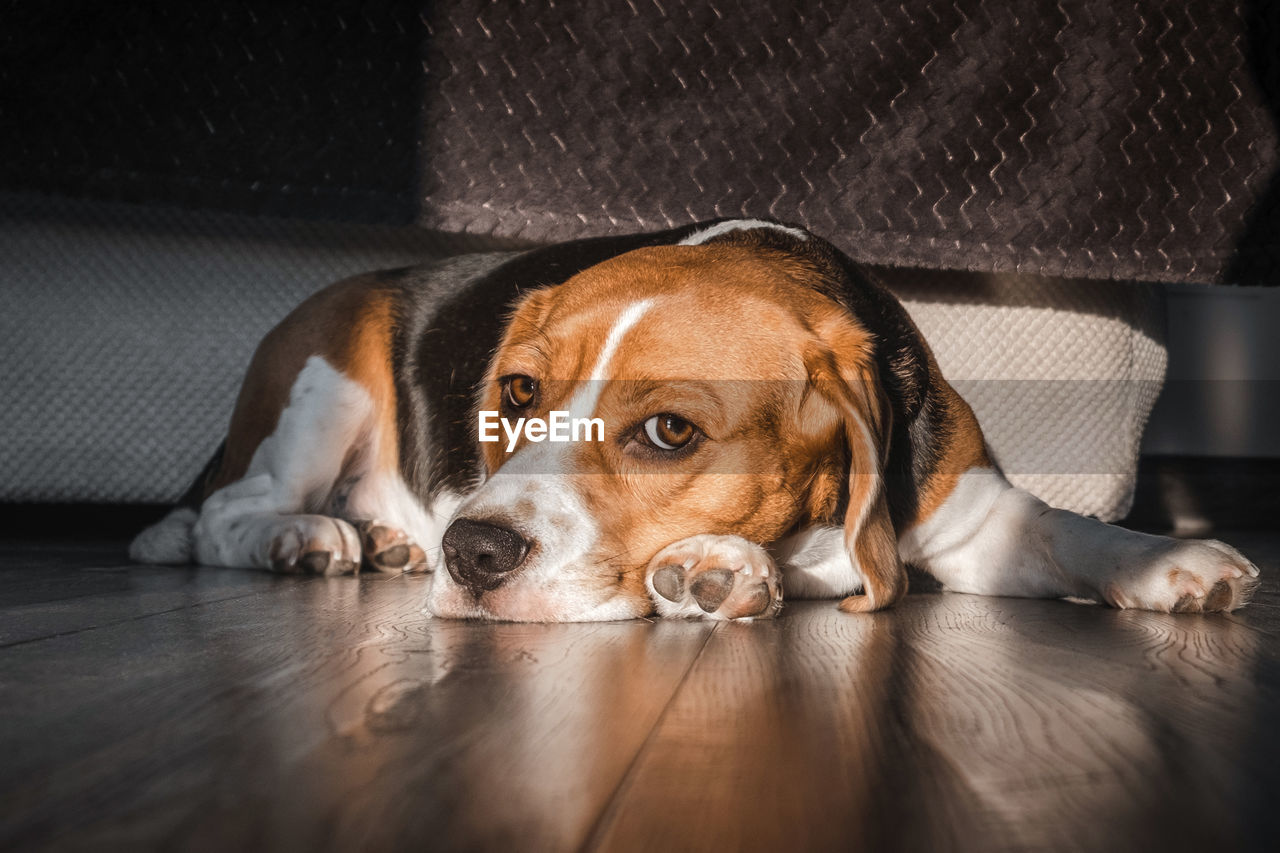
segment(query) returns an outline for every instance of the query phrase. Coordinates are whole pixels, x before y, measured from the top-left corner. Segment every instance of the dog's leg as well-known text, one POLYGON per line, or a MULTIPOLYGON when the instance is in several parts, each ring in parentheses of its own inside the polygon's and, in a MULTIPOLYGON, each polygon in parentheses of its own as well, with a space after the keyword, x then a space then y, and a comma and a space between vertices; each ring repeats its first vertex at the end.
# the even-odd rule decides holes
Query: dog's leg
POLYGON ((362 552, 358 535, 350 522, 316 513, 325 507, 346 463, 363 456, 372 404, 364 389, 338 372, 320 357, 311 357, 299 373, 273 433, 260 443, 244 477, 211 494, 204 502, 194 529, 196 559, 203 564, 332 574, 353 571, 359 564, 362 552))
POLYGON ((1025 491, 1012 487, 997 470, 977 467, 962 474, 950 494, 930 515, 898 536, 901 558, 932 573, 950 590, 979 594, 1027 597, 1075 597, 1104 601, 1116 607, 1183 612, 1232 610, 1243 605, 1256 582, 1257 568, 1232 547, 1216 541, 1182 541, 1130 531, 1066 511, 1054 509, 1025 491))
POLYGON ((780 575, 772 558, 764 548, 737 536, 704 534, 686 538, 664 548, 650 561, 646 574, 646 584, 659 614, 665 617, 692 617, 725 620, 773 617, 782 607, 782 588, 780 575))

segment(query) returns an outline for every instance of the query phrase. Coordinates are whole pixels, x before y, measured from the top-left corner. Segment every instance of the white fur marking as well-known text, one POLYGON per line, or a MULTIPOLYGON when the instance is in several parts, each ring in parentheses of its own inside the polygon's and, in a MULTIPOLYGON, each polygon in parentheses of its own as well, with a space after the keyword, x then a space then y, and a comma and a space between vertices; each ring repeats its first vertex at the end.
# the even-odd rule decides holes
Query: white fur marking
MULTIPOLYGON (((320 356, 310 356, 291 387, 289 403, 281 413, 274 431, 257 446, 244 478, 215 492, 205 501, 195 528, 195 556, 203 564, 239 567, 269 567, 273 539, 297 527, 289 516, 305 516, 321 511, 336 482, 349 449, 367 432, 373 405, 365 388, 344 376, 320 356)), ((325 536, 337 549, 348 550, 347 531, 339 524, 325 536)), ((300 522, 309 534, 326 528, 315 520, 300 522)))
POLYGON ((593 369, 590 379, 595 382, 606 378, 606 370, 623 337, 644 315, 654 304, 654 299, 646 299, 634 303, 627 307, 618 317, 609 332, 593 369))
POLYGON ((690 246, 698 245, 725 234, 741 230, 768 229, 779 231, 802 241, 806 241, 810 238, 808 233, 799 229, 787 227, 779 224, 756 219, 743 219, 723 222, 693 234, 681 241, 678 245, 690 246))
POLYGON ((310 357, 294 381, 287 407, 282 411, 274 432, 260 443, 243 478, 213 493, 204 503, 194 529, 194 556, 204 564, 247 567, 270 567, 273 543, 283 543, 285 552, 305 545, 330 550, 337 560, 358 561, 361 557, 359 540, 348 520, 375 521, 398 528, 427 553, 429 563, 438 562, 439 542, 457 500, 443 496, 430 513, 410 491, 397 472, 371 471, 368 467, 380 454, 372 424, 373 403, 363 386, 340 373, 319 356, 310 357))
POLYGON ((788 598, 819 599, 842 598, 860 591, 863 587, 863 580, 844 544, 844 529, 837 526, 813 526, 775 543, 770 549, 784 579, 788 598))
POLYGON ((607 378, 609 365, 625 334, 636 325, 654 304, 654 299, 644 299, 630 305, 620 313, 610 330, 596 361, 589 379, 575 394, 569 405, 569 417, 574 418, 592 418, 603 389, 603 381, 607 378))

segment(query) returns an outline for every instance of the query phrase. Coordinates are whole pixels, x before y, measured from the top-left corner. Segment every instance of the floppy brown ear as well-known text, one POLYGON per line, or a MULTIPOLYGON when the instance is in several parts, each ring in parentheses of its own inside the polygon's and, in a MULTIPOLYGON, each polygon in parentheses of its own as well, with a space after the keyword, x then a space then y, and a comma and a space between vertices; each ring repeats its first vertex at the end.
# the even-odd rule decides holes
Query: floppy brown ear
POLYGON ((899 556, 896 536, 889 510, 883 473, 891 428, 891 411, 870 358, 867 335, 849 328, 828 343, 812 343, 804 354, 810 385, 835 408, 840 417, 850 457, 848 506, 844 517, 845 550, 864 578, 864 594, 845 598, 839 606, 844 612, 867 612, 888 608, 906 593, 908 584, 905 568, 899 556))

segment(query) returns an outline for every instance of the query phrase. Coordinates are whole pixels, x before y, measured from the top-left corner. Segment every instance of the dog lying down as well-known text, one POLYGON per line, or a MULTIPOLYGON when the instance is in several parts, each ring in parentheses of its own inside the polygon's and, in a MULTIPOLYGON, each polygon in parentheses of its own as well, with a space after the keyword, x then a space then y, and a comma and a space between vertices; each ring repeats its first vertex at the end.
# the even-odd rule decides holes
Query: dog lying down
POLYGON ((933 574, 948 590, 986 595, 1090 599, 1123 608, 1200 612, 1238 609, 1256 583, 1257 569, 1235 549, 1218 541, 1183 541, 1132 532, 1052 507, 1007 482, 989 456, 973 412, 940 374, 930 349, 895 298, 831 244, 799 228, 758 220, 722 220, 658 233, 577 241, 519 253, 473 255, 341 281, 309 298, 265 337, 251 362, 223 445, 180 508, 135 538, 130 553, 137 560, 336 574, 361 570, 431 573, 428 609, 438 616, 533 621, 611 620, 652 615, 724 619, 771 617, 781 609, 784 584, 793 598, 839 598, 844 612, 875 611, 891 606, 907 592, 906 563, 933 574))

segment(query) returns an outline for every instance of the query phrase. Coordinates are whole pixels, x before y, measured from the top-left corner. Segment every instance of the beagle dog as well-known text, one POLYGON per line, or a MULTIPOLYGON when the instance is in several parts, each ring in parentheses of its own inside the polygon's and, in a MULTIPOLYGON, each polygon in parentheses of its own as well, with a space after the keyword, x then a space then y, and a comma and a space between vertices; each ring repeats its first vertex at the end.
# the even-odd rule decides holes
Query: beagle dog
POLYGON ((1224 611, 1245 603, 1258 570, 1236 550, 1218 541, 1182 541, 1134 532, 1054 508, 1009 484, 991 460, 972 410, 943 378, 925 341, 895 297, 831 244, 800 228, 762 220, 719 220, 657 233, 584 240, 522 252, 461 256, 431 266, 374 273, 337 283, 309 298, 266 336, 253 357, 222 446, 180 507, 132 542, 134 559, 335 574, 371 569, 432 575, 427 607, 437 616, 532 621, 612 620, 652 615, 722 619, 768 618, 780 610, 784 583, 791 597, 838 598, 845 612, 884 610, 907 593, 907 563, 933 575, 949 590, 988 595, 1079 599, 1160 611, 1224 611))

